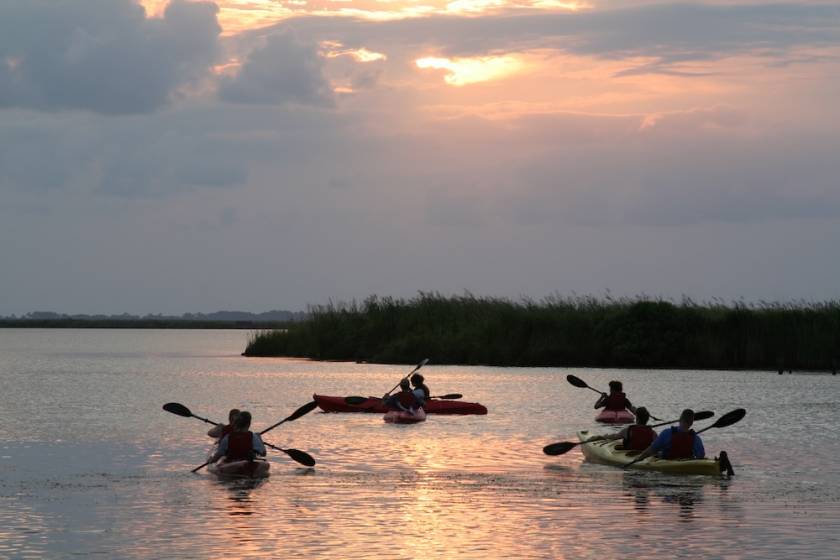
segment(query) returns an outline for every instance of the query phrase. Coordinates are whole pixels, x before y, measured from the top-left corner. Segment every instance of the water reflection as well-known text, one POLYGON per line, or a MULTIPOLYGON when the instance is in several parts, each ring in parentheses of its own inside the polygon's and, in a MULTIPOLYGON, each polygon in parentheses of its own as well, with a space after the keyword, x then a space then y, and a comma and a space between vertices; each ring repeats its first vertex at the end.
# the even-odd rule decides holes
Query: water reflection
MULTIPOLYGON (((751 402, 749 418, 735 429, 710 432, 708 449, 737 449, 737 475, 732 481, 631 472, 584 462, 579 450, 549 459, 539 451, 545 443, 569 439, 580 429, 593 429, 591 402, 558 381, 556 369, 429 367, 428 377, 444 392, 461 392, 491 409, 486 417, 431 417, 421 425, 399 429, 383 424, 381 416, 310 414, 271 433, 274 444, 306 450, 318 458, 318 469, 301 468, 283 455, 272 455, 272 476, 264 481, 219 481, 209 474, 188 474, 203 458, 206 426, 159 411, 161 403, 178 399, 207 414, 237 405, 250 408, 265 420, 285 418, 315 391, 333 394, 378 394, 392 385, 399 366, 240 359, 246 333, 133 332, 122 335, 50 331, 46 340, 29 331, 17 335, 21 351, 8 347, 9 333, 0 338, 0 511, 0 556, 143 558, 241 557, 466 558, 584 558, 625 555, 630 545, 638 557, 673 557, 677 549, 693 556, 773 559, 794 557, 833 558, 838 545, 840 438, 806 438, 810 430, 831 434, 839 411, 836 383, 786 376, 767 386, 761 372, 621 372, 620 377, 659 412, 678 414, 688 391, 698 407, 724 411, 751 402), (774 452, 781 446, 798 460, 785 471, 774 452), (793 421, 778 424, 779 406, 793 421), (45 348, 62 349, 62 355, 38 354, 45 348), (135 355, 140 342, 149 353, 135 355)), ((604 370, 574 371, 593 385, 604 385, 617 374, 604 370)))

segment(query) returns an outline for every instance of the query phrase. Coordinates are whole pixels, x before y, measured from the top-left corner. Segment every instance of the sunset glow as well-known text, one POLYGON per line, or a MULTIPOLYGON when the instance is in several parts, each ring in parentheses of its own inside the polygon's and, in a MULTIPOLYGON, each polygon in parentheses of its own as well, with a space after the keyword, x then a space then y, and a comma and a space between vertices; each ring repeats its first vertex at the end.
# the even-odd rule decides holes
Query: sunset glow
POLYGON ((428 57, 416 60, 416 67, 423 69, 447 70, 444 79, 447 84, 455 86, 461 86, 481 82, 500 79, 511 75, 521 69, 523 65, 518 59, 512 56, 502 56, 498 57, 458 58, 451 59, 447 58, 428 57))

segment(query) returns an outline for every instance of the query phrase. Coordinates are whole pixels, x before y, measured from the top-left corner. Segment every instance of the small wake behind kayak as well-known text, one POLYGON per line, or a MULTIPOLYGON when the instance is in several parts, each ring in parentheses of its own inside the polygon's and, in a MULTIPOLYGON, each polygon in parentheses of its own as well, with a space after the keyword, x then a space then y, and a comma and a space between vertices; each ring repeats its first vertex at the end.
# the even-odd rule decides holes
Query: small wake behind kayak
POLYGON ((415 412, 390 410, 386 412, 383 418, 386 423, 405 424, 412 424, 426 421, 426 413, 423 408, 419 408, 414 411, 415 412))
MULTIPOLYGON (((700 475, 707 475, 718 476, 722 474, 720 461, 711 459, 689 459, 669 460, 653 457, 649 457, 633 465, 631 469, 650 470, 671 474, 700 475)), ((622 467, 634 459, 640 453, 636 451, 629 451, 621 448, 621 440, 606 441, 602 440, 579 445, 587 461, 595 463, 622 467)), ((577 436, 583 441, 594 435, 587 431, 580 431, 577 436)))
MULTIPOLYGON (((389 410, 384 404, 381 398, 371 397, 361 404, 355 405, 346 404, 345 397, 320 395, 314 394, 313 399, 324 412, 363 413, 385 413, 389 410)), ((474 415, 486 415, 488 411, 486 407, 478 403, 454 400, 429 399, 423 404, 426 414, 474 415)))
POLYGON ((596 422, 612 424, 623 424, 632 423, 635 421, 635 417, 633 413, 627 410, 614 411, 605 409, 598 414, 595 419, 596 422))

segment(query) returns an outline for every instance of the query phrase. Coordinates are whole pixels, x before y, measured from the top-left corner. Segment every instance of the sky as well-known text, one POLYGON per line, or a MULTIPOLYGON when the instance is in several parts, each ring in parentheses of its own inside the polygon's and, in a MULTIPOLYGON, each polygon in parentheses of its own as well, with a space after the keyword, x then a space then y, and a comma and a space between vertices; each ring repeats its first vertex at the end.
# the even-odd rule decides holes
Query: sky
POLYGON ((372 294, 410 297, 421 291, 515 298, 579 294, 760 301, 840 299, 840 2, 586 0, 218 0, 6 0, 0 4, 0 316, 40 310, 68 313, 181 313, 219 310, 305 309, 307 305, 364 298, 372 294))

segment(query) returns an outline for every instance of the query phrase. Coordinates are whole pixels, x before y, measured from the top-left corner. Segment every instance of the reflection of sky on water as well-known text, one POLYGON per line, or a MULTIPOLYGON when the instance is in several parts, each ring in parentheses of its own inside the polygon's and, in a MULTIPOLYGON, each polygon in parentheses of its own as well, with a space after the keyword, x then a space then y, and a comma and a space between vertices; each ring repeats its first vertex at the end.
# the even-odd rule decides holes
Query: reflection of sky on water
POLYGON ((132 337, 70 332, 51 334, 62 354, 50 357, 29 348, 39 366, 36 373, 24 354, 0 350, 0 471, 0 557, 66 557, 72 554, 132 558, 225 556, 233 551, 245 558, 305 557, 572 558, 625 554, 629 546, 647 556, 671 557, 677 548, 698 557, 787 558, 793 553, 829 559, 838 543, 833 529, 840 517, 837 465, 829 461, 840 449, 835 440, 799 452, 801 427, 778 424, 772 410, 781 402, 792 415, 803 408, 814 425, 827 426, 837 410, 827 378, 786 376, 771 384, 761 373, 619 372, 572 370, 596 387, 617 376, 660 417, 682 409, 682 394, 693 393, 693 406, 723 411, 748 402, 749 415, 736 429, 705 432, 708 450, 729 449, 737 474, 731 481, 633 472, 583 462, 578 450, 550 459, 539 452, 544 444, 569 439, 578 429, 592 427, 591 396, 564 385, 550 369, 428 367, 427 379, 435 392, 459 392, 490 407, 487 417, 431 417, 416 427, 385 425, 379 415, 310 414, 270 432, 267 441, 308 451, 319 461, 315 469, 302 468, 282 454, 270 454, 273 475, 266 481, 219 481, 205 473, 193 475, 188 470, 203 462, 208 444, 205 423, 161 412, 161 403, 179 400, 204 417, 223 418, 230 405, 252 409, 256 428, 276 422, 305 402, 314 391, 336 394, 371 394, 393 385, 404 367, 246 359, 234 355, 245 333, 188 333, 180 340, 171 333, 135 332, 152 351, 147 357, 126 355, 132 337), (797 463, 779 465, 768 444, 772 438, 783 441, 797 463))

